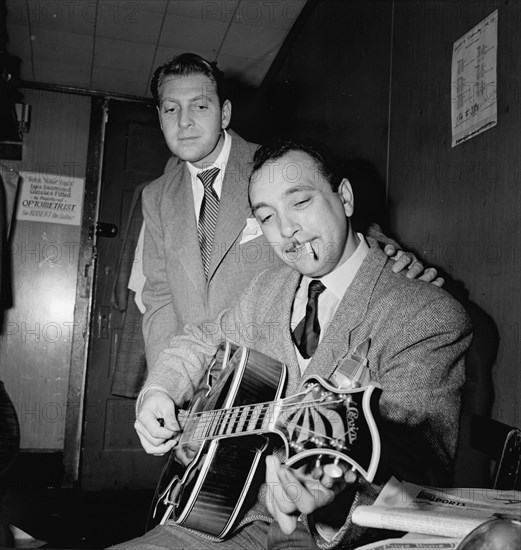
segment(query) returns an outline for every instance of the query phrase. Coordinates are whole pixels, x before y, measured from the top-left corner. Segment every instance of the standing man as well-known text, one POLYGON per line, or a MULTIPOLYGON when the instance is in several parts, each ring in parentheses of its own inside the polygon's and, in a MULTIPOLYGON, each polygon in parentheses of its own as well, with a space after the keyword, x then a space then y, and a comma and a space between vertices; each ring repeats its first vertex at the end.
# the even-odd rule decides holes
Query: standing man
MULTIPOLYGON (((285 396, 297 393, 303 376, 316 375, 333 381, 337 367, 370 340, 367 355, 367 375, 382 387, 380 431, 384 450, 381 481, 391 475, 414 483, 444 486, 450 484, 458 432, 461 389, 464 381, 464 355, 471 341, 471 326, 462 306, 438 287, 394 273, 391 260, 383 253, 375 240, 353 231, 350 220, 354 210, 354 197, 349 181, 339 175, 330 159, 319 147, 308 143, 289 141, 261 147, 255 154, 249 192, 251 208, 276 256, 285 264, 278 269, 261 270, 231 308, 221 313, 215 321, 186 327, 185 334, 174 339, 153 368, 138 399, 138 413, 135 426, 146 452, 160 455, 175 447, 180 429, 176 410, 192 397, 219 345, 227 338, 286 363, 288 372, 285 396)), ((320 466, 295 469, 282 466, 275 453, 266 457, 266 491, 260 490, 257 504, 245 511, 238 528, 226 542, 214 543, 204 534, 172 524, 160 525, 139 539, 123 544, 119 548, 159 549, 195 548, 200 549, 353 548, 361 544, 364 530, 351 522, 351 514, 356 505, 372 503, 382 486, 356 477, 352 471, 343 471, 334 479, 320 466)))
MULTIPOLYGON (((168 347, 172 337, 180 333, 186 323, 196 323, 214 318, 221 310, 230 306, 247 283, 263 268, 280 266, 280 261, 268 245, 256 220, 252 217, 248 202, 247 183, 256 147, 228 129, 233 108, 224 91, 222 73, 212 64, 195 54, 186 53, 176 57, 156 70, 150 87, 157 102, 160 124, 170 150, 183 161, 145 188, 142 195, 144 220, 146 228, 144 243, 144 274, 146 278, 142 299, 146 308, 143 324, 147 364, 151 367, 155 364, 161 351, 168 347)), ((412 261, 407 277, 417 277, 424 268, 418 261, 412 261)), ((398 271, 410 264, 412 255, 403 254, 393 268, 398 271)), ((434 281, 437 272, 431 267, 420 278, 434 281)), ((388 245, 385 253, 395 254, 396 246, 388 245)), ((387 244, 390 240, 380 234, 380 238, 387 244)))
POLYGON ((158 68, 152 81, 152 92, 157 101, 160 124, 168 146, 183 162, 147 187, 143 193, 143 209, 145 225, 144 258, 145 285, 142 296, 146 309, 143 326, 148 366, 154 365, 160 352, 168 346, 172 337, 181 332, 185 324, 213 318, 219 311, 232 303, 240 289, 264 266, 276 266, 277 261, 262 238, 260 229, 251 216, 247 195, 247 179, 256 145, 248 143, 235 133, 226 131, 231 119, 232 106, 224 93, 222 75, 218 69, 199 56, 187 53, 176 57, 169 63, 158 68))

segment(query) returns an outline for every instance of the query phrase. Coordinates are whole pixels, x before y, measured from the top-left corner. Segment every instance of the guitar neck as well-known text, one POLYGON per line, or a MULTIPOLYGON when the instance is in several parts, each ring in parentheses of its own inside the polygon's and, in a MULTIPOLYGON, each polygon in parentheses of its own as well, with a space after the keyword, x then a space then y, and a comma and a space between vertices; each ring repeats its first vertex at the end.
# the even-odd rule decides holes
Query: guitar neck
MULTIPOLYGON (((301 412, 306 409, 314 410, 321 400, 300 401, 299 396, 304 395, 306 392, 288 398, 275 401, 200 412, 192 415, 188 420, 183 430, 181 444, 192 442, 202 442, 218 438, 239 435, 250 435, 270 432, 287 433, 287 428, 291 426, 293 433, 300 423, 294 419, 295 413, 301 412)), ((343 399, 334 399, 328 402, 330 406, 336 403, 343 403, 343 399)), ((299 426, 307 434, 311 434, 313 430, 309 427, 299 426)))
POLYGON ((241 435, 276 433, 285 441, 288 463, 314 456, 326 455, 343 460, 359 471, 367 480, 372 481, 376 472, 380 453, 380 441, 372 410, 380 390, 375 385, 347 390, 341 390, 326 386, 324 381, 311 378, 301 393, 275 401, 197 412, 188 416, 180 440, 181 445, 241 435))
POLYGON ((255 434, 273 432, 278 419, 284 406, 282 400, 264 403, 235 407, 227 409, 213 410, 194 414, 189 420, 183 431, 182 442, 200 442, 226 436, 255 434))

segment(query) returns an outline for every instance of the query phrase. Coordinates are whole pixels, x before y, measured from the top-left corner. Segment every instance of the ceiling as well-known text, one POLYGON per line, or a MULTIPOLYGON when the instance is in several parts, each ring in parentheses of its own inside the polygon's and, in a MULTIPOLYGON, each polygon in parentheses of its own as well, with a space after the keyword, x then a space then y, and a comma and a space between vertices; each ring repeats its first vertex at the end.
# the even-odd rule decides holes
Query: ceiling
POLYGON ((236 78, 248 86, 258 86, 275 58, 287 34, 305 4, 306 0, 83 0, 5 0, 7 11, 6 23, 9 40, 7 44, 8 53, 21 58, 20 78, 25 81, 73 87, 127 96, 150 97, 149 85, 154 69, 181 52, 191 51, 217 63, 227 76, 236 78))

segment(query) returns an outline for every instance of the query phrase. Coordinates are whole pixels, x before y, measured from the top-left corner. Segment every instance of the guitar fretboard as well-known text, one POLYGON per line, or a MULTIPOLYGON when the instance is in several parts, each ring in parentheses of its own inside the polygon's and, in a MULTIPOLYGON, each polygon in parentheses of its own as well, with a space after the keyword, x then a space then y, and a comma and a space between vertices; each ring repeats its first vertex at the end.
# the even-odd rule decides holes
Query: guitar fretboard
POLYGON ((193 418, 193 423, 185 428, 185 433, 191 440, 200 441, 211 439, 221 436, 237 434, 258 433, 267 431, 276 419, 277 411, 282 405, 278 402, 264 403, 206 412, 196 414, 193 418))
MULTIPOLYGON (((218 410, 213 410, 194 414, 184 429, 183 437, 184 441, 202 441, 224 436, 261 433, 273 431, 276 424, 283 426, 291 422, 292 413, 302 409, 312 409, 325 403, 321 400, 293 403, 285 403, 284 400, 241 406, 218 410)), ((327 402, 329 406, 343 402, 339 399, 327 402)), ((314 432, 309 426, 304 429, 309 434, 314 432)))

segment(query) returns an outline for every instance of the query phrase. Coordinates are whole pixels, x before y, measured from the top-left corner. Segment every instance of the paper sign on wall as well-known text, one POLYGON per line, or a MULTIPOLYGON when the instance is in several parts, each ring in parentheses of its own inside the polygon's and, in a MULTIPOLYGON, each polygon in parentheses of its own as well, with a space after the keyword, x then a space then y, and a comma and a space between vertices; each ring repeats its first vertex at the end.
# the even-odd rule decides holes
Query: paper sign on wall
POLYGON ((84 178, 72 177, 67 176, 24 171, 20 173, 22 180, 16 218, 22 220, 74 225, 80 225, 82 212, 84 191, 84 178))
POLYGON ((497 124, 497 96, 496 92, 497 76, 497 39, 498 9, 454 43, 452 61, 452 90, 451 94, 452 116, 452 147, 481 133, 497 124))

